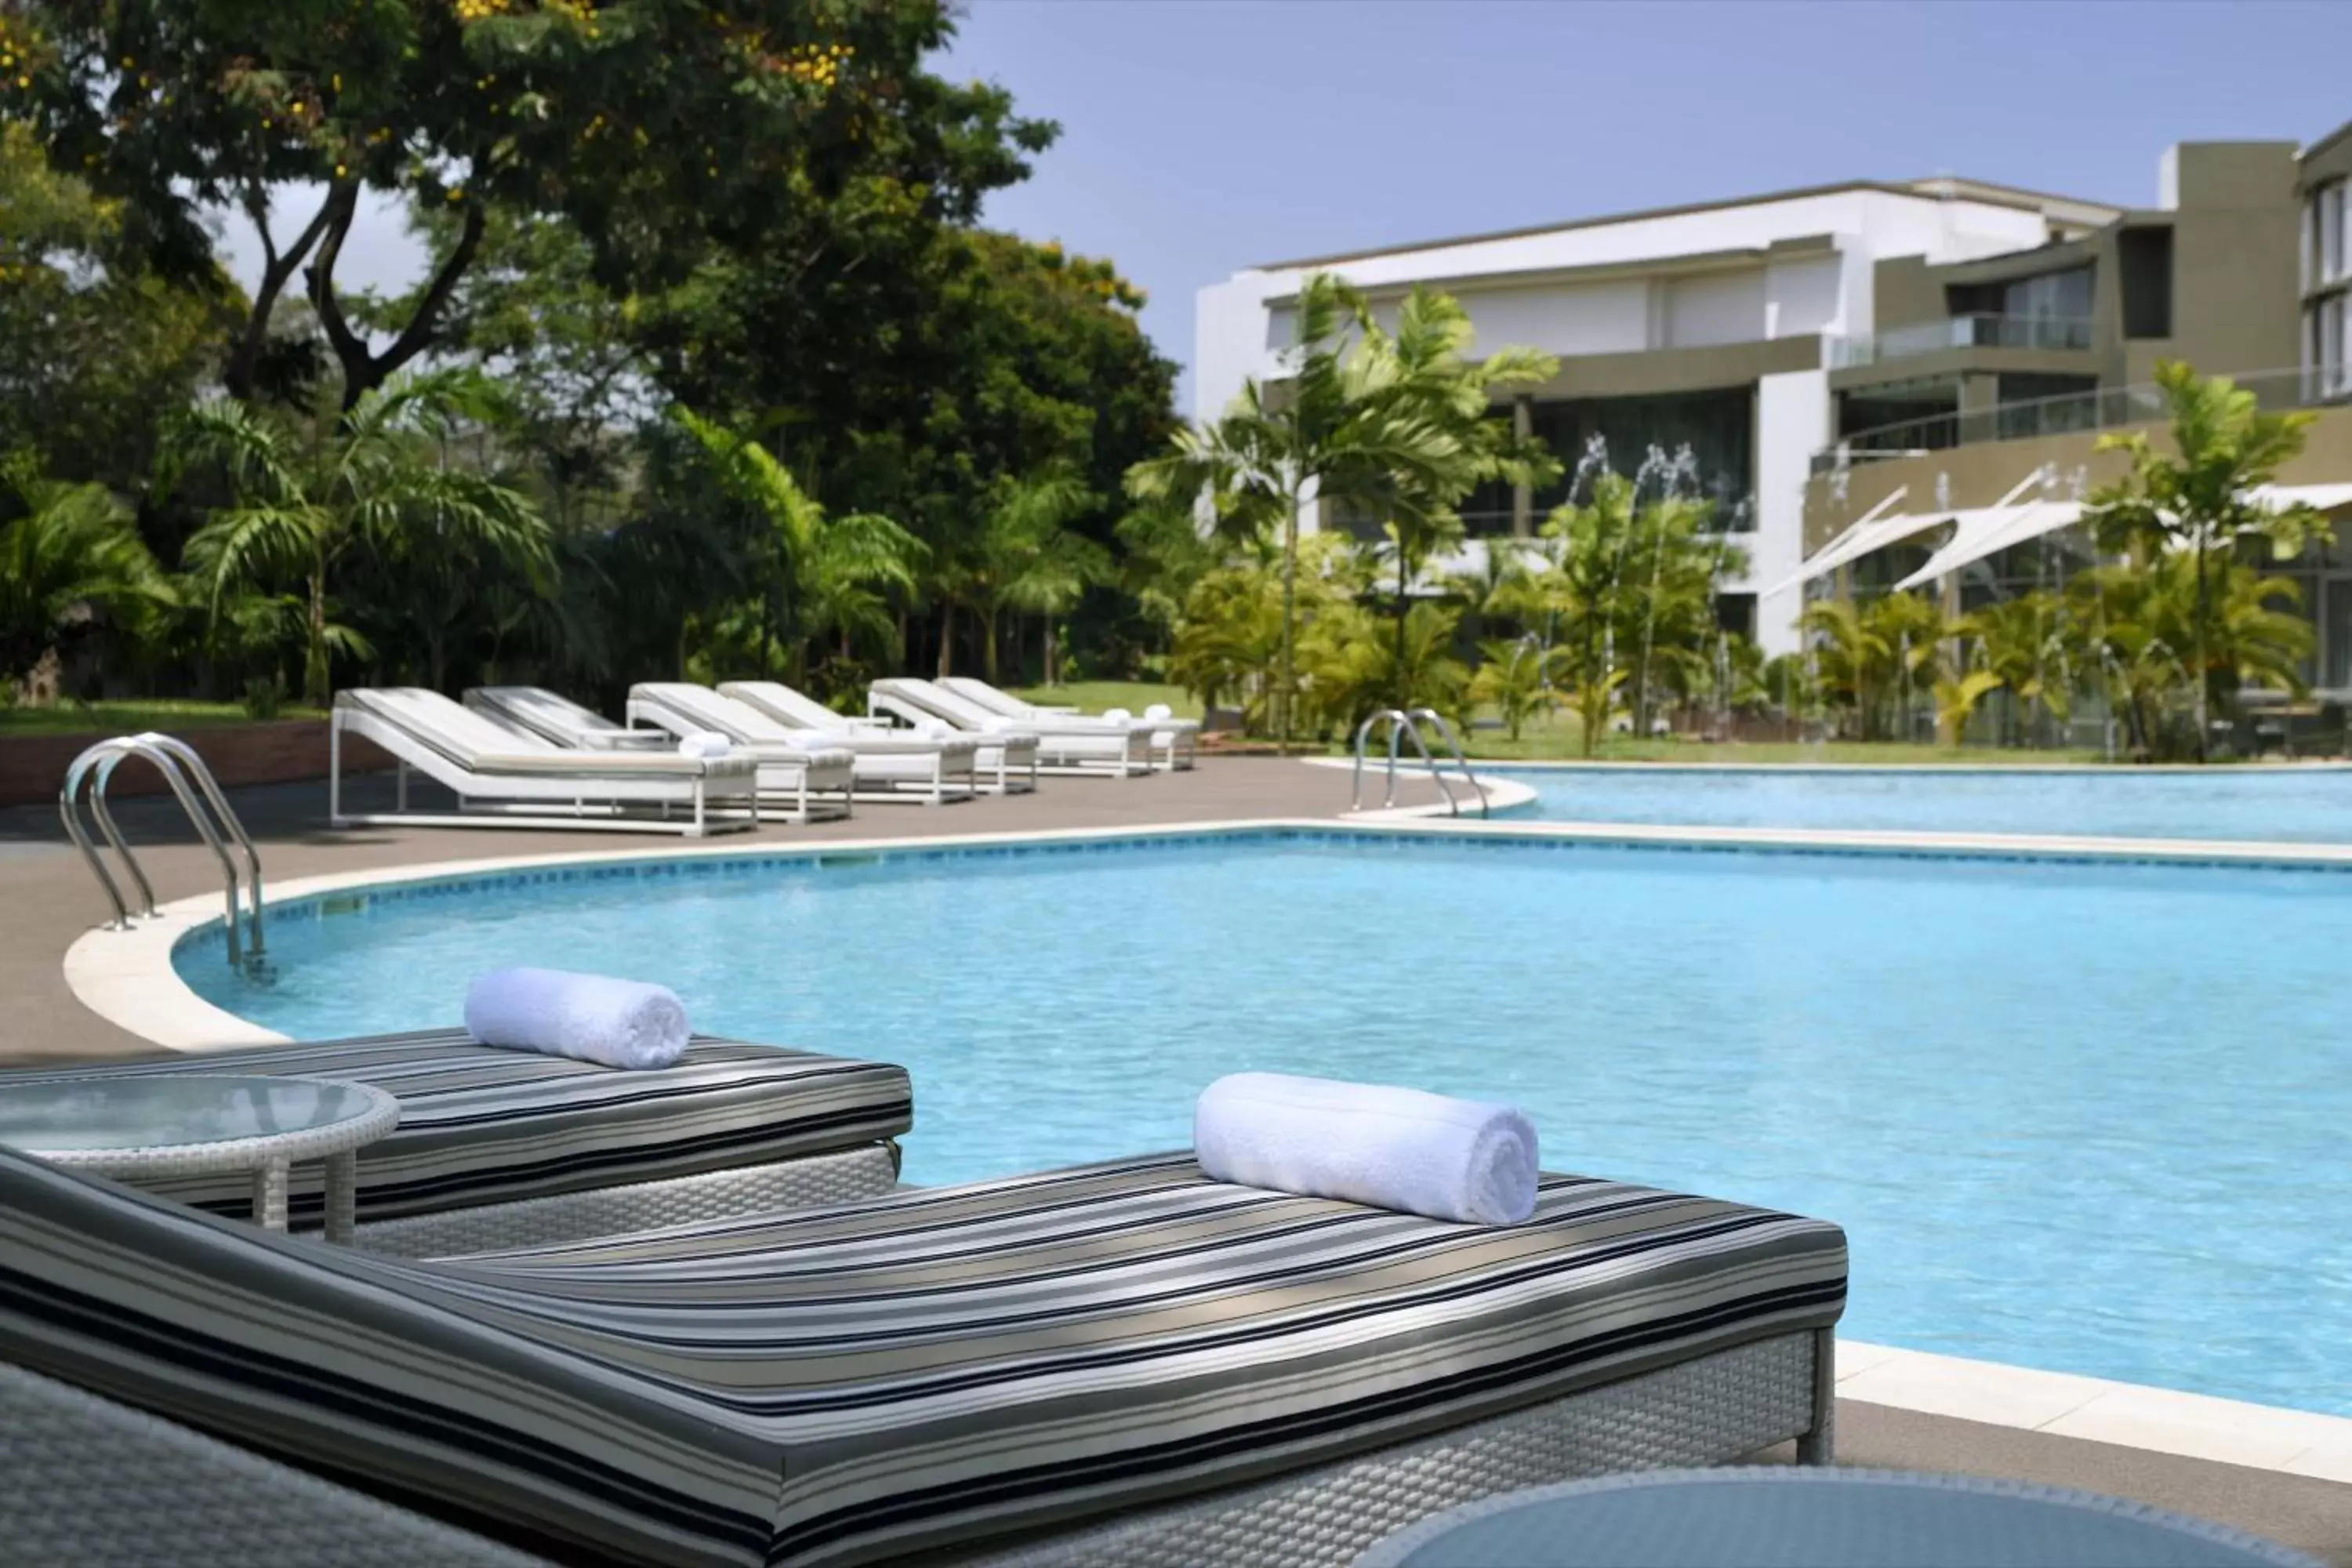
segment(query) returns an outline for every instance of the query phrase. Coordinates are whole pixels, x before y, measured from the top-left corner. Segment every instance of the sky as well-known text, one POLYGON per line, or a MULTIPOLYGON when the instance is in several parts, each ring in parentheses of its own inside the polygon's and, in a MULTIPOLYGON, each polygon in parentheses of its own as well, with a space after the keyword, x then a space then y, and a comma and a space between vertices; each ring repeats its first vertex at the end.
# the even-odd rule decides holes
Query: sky
MULTIPOLYGON (((2352 5, 2344 0, 2064 4, 1997 0, 1572 4, 1566 0, 971 0, 940 71, 1003 84, 1024 112, 1060 121, 1063 134, 1025 183, 991 198, 986 222, 1114 261, 1150 296, 1143 322, 1165 355, 1190 363, 1194 291, 1256 262, 1846 180, 1954 174, 2122 204, 2154 205, 2158 155, 2177 140, 2316 140, 2352 114, 2352 5)), ((346 249, 354 280, 397 284, 416 264, 395 214, 374 212, 346 249)), ((250 273, 253 244, 231 225, 230 247, 250 273)))

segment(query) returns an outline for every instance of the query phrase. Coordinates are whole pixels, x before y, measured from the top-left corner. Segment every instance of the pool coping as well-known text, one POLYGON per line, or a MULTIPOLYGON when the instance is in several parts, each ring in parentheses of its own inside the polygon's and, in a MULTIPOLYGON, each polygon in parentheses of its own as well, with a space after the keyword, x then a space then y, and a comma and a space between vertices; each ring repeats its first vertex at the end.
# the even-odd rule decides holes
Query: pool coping
MULTIPOLYGON (((1940 834, 1431 819, 1423 807, 1328 818, 1283 817, 749 846, 721 841, 489 857, 325 874, 287 881, 271 889, 273 903, 350 891, 463 880, 515 870, 709 858, 800 860, 881 853, 916 857, 944 850, 1144 839, 1244 837, 1271 833, 1422 837, 1517 837, 1591 845, 2047 861, 2352 868, 2352 847, 1940 834)), ((2352 1418, 1853 1341, 1839 1341, 1834 1373, 1838 1395, 1864 1403, 2352 1485, 2352 1418)), ((199 998, 176 974, 172 953, 183 937, 221 920, 217 895, 176 899, 126 932, 94 928, 72 943, 63 963, 68 986, 83 1005, 121 1027, 169 1049, 191 1054, 289 1041, 199 998)))
MULTIPOLYGON (((1915 763, 1806 762, 1776 763, 1725 761, 1687 761, 1586 759, 1518 760, 1473 756, 1466 760, 1474 770, 1486 768, 1517 771, 1555 771, 1762 773, 1822 773, 1945 776, 2046 776, 2055 774, 2092 776, 2200 775, 2227 777, 2251 773, 2352 772, 2352 760, 2317 759, 2217 764, 2103 763, 1915 763)), ((1317 759, 1352 767, 1350 759, 1317 759)))

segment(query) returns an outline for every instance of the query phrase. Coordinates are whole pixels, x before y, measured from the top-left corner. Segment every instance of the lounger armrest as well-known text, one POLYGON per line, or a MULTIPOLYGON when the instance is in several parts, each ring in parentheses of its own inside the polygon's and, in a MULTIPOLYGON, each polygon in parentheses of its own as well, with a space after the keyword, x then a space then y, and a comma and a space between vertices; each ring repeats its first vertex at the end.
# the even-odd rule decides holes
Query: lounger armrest
POLYGON ((579 749, 593 752, 615 752, 639 753, 654 751, 674 752, 678 742, 677 737, 659 730, 618 730, 583 732, 578 738, 579 749))
POLYGON ((478 753, 471 761, 476 772, 590 779, 623 775, 688 777, 720 776, 745 772, 757 763, 751 759, 730 756, 707 759, 689 757, 672 752, 637 752, 478 753))

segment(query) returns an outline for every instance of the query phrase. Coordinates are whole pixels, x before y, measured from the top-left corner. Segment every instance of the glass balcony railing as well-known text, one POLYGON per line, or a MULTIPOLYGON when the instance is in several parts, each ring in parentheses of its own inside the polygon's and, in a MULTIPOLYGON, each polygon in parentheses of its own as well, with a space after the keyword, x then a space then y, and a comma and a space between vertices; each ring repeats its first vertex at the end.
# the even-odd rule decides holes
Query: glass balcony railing
POLYGON ((2088 350, 2092 343, 2091 322, 2085 319, 1979 313, 1966 314, 1896 328, 1872 337, 1836 338, 1831 342, 1831 367, 1839 369, 1870 365, 1956 349, 2006 348, 2046 350, 2088 350))
MULTIPOLYGON (((2166 411, 2161 392, 2151 384, 2094 390, 1940 414, 1859 430, 1812 454, 1810 471, 1818 476, 1848 466, 1923 455, 1927 452, 1992 442, 2108 429, 2162 419, 2166 411)), ((2328 400, 2322 378, 2310 368, 2231 374, 2234 384, 2253 394, 2261 407, 2277 409, 2328 400)))

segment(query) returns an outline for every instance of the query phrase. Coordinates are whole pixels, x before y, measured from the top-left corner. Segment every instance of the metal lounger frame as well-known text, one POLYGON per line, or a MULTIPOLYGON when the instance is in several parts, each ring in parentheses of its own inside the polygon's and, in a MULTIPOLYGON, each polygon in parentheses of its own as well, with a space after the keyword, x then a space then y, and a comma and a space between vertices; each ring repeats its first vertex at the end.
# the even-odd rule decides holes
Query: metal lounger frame
POLYGON ((714 790, 711 784, 734 785, 735 778, 665 780, 667 791, 646 788, 652 780, 583 773, 576 782, 557 774, 526 776, 478 773, 442 754, 410 731, 362 708, 338 706, 331 710, 330 722, 330 816, 331 826, 476 826, 489 825, 574 830, 674 833, 691 837, 758 827, 760 819, 756 783, 714 790), (381 746, 396 760, 395 806, 391 813, 346 813, 341 805, 342 740, 347 731, 381 746), (407 806, 410 770, 424 773, 459 795, 458 813, 413 812, 407 806), (513 785, 524 793, 495 798, 468 794, 468 785, 513 785), (656 817, 629 814, 631 805, 658 807, 656 817), (686 803, 666 798, 681 783, 689 787, 686 803), (690 816, 675 819, 668 814, 678 803, 690 805, 690 816), (568 813, 558 808, 566 798, 572 803, 568 813))

